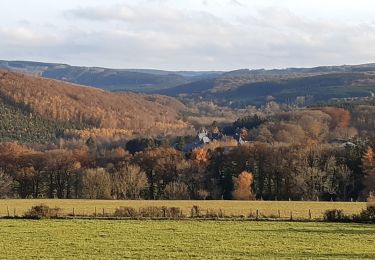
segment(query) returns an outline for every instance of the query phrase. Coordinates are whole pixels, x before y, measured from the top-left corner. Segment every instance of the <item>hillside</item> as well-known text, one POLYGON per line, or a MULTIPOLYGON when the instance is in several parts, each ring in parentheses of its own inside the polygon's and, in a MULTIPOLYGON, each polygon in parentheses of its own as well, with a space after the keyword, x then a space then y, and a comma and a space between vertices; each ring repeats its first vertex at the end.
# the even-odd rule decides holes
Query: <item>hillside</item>
POLYGON ((114 69, 93 67, 71 66, 66 64, 48 63, 24 61, 0 61, 0 69, 4 69, 54 79, 63 80, 68 82, 97 87, 106 90, 115 91, 128 90, 140 92, 146 92, 154 90, 173 87, 208 77, 212 77, 221 73, 219 72, 168 71, 147 69, 114 69))
POLYGON ((233 102, 242 102, 246 104, 261 104, 265 102, 268 96, 272 96, 278 102, 286 103, 295 102, 298 97, 303 97, 305 104, 314 104, 328 101, 334 99, 353 98, 370 97, 375 90, 375 74, 355 73, 332 73, 306 77, 277 80, 246 84, 242 85, 235 89, 212 95, 216 98, 222 100, 230 100, 233 102))
POLYGON ((301 74, 279 75, 249 75, 239 74, 227 76, 223 75, 221 78, 204 80, 187 84, 181 86, 158 91, 158 93, 166 95, 193 98, 202 98, 208 100, 212 100, 219 104, 230 105, 240 107, 248 105, 260 105, 265 103, 267 99, 271 96, 278 102, 287 103, 295 102, 297 98, 301 98, 305 104, 314 104, 323 102, 327 102, 333 99, 356 98, 370 97, 375 91, 375 73, 371 72, 344 72, 346 73, 301 74))
MULTIPOLYGON (((122 130, 127 131, 127 135, 140 134, 159 134, 175 132, 185 129, 188 125, 180 120, 180 112, 185 109, 184 105, 180 102, 170 97, 165 97, 157 95, 151 95, 128 93, 113 93, 94 88, 90 88, 77 85, 70 84, 60 81, 25 75, 18 73, 0 71, 0 97, 8 104, 23 111, 30 111, 40 116, 44 119, 77 124, 84 124, 94 128, 109 129, 108 132, 122 130)), ((4 121, 5 114, 1 114, 4 121)))
POLYGON ((0 99, 0 113, 1 117, 0 124, 0 142, 14 141, 18 141, 22 143, 48 143, 55 142, 58 138, 63 136, 65 129, 74 129, 78 130, 87 128, 87 125, 68 122, 61 122, 54 120, 50 120, 43 118, 37 114, 26 111, 8 104, 0 99))
POLYGON ((271 95, 278 102, 286 103, 301 102, 307 105, 329 102, 333 99, 360 98, 371 96, 374 91, 375 81, 375 64, 332 66, 323 66, 310 68, 258 69, 253 70, 243 69, 225 72, 217 71, 168 71, 148 69, 112 69, 92 67, 80 67, 61 64, 20 61, 0 61, 0 68, 84 85, 96 87, 114 92, 121 91, 130 91, 152 93, 176 97, 195 101, 200 100, 212 101, 220 105, 231 106, 236 108, 251 105, 263 105, 271 95))

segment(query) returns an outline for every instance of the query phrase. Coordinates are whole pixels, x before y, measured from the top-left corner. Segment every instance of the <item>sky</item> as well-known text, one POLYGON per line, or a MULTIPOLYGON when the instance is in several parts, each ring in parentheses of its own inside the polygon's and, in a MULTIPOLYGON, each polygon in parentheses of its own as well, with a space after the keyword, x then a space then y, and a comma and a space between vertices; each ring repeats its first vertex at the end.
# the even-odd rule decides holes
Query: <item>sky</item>
POLYGON ((222 70, 299 67, 308 67, 324 65, 358 64, 375 62, 375 0, 369 0, 62 0, 0 0, 0 60, 26 60, 61 63, 76 65, 118 68, 146 68, 170 70, 222 70))

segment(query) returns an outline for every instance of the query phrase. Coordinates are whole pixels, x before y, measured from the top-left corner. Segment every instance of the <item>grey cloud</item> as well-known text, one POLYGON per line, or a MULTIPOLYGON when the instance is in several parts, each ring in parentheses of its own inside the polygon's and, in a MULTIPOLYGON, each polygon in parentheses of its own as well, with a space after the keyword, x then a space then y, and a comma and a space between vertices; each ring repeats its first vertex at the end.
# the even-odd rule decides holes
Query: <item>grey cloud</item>
POLYGON ((218 16, 212 13, 177 10, 166 6, 153 4, 149 6, 139 5, 118 5, 110 7, 84 8, 66 11, 63 15, 73 20, 77 27, 69 28, 58 28, 51 33, 51 29, 41 30, 34 28, 0 28, 0 38, 5 40, 0 41, 0 54, 14 53, 52 58, 59 58, 66 62, 102 66, 155 68, 166 69, 214 69, 218 70, 244 68, 304 66, 367 62, 375 59, 375 24, 355 24, 335 23, 331 21, 314 21, 296 15, 285 9, 275 8, 260 10, 257 14, 230 20, 218 16))

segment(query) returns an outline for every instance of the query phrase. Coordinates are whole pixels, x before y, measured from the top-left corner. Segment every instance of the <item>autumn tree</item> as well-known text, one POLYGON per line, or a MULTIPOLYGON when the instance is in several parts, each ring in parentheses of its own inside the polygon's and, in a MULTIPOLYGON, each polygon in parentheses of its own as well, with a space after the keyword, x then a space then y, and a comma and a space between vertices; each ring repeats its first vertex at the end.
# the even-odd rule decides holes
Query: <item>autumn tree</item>
POLYGON ((239 176, 234 178, 234 189, 232 193, 233 198, 237 200, 249 200, 253 198, 252 190, 251 186, 253 182, 253 177, 252 173, 245 171, 243 171, 239 176))
POLYGON ((183 154, 179 151, 173 148, 169 148, 159 147, 161 148, 147 149, 142 152, 136 153, 133 159, 134 163, 138 164, 147 175, 149 182, 149 198, 158 198, 162 196, 166 185, 171 182, 178 180, 179 175, 183 170, 180 166, 183 161, 185 160, 183 154))
POLYGON ((88 169, 84 171, 82 182, 83 184, 83 196, 90 199, 106 199, 110 198, 111 188, 111 181, 110 176, 107 171, 106 171, 102 168, 96 168, 94 169, 88 169))
POLYGON ((321 110, 330 116, 332 120, 331 121, 331 129, 338 128, 344 128, 349 126, 350 120, 351 119, 350 112, 342 108, 332 107, 326 107, 321 110))
POLYGON ((362 169, 364 173, 364 183, 365 189, 364 191, 366 196, 375 191, 375 154, 372 148, 368 147, 366 151, 364 153, 362 157, 362 169))

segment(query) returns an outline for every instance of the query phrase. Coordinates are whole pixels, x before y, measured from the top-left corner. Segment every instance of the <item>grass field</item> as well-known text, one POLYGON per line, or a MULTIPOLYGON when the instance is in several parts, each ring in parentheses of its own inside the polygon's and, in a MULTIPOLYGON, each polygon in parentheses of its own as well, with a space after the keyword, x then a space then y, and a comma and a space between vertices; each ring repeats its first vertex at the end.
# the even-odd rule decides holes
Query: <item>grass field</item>
POLYGON ((34 205, 45 204, 51 207, 57 207, 61 208, 64 214, 71 214, 74 210, 76 215, 93 215, 96 207, 97 212, 101 213, 104 208, 105 213, 113 213, 115 209, 121 206, 127 206, 137 208, 141 207, 154 206, 180 207, 185 215, 189 215, 192 206, 197 205, 204 209, 222 209, 227 216, 234 215, 241 215, 248 216, 252 211, 253 215, 258 210, 260 215, 278 215, 279 210, 282 218, 288 218, 291 211, 294 218, 305 219, 309 217, 309 209, 313 219, 321 219, 324 211, 328 209, 341 209, 348 214, 358 213, 366 207, 366 203, 360 202, 324 202, 290 201, 209 201, 195 201, 187 200, 183 201, 161 200, 152 201, 150 200, 134 200, 130 201, 118 200, 68 200, 46 199, 32 199, 26 200, 18 199, 0 200, 0 216, 5 216, 9 213, 12 217, 15 211, 17 215, 21 216, 34 205))
POLYGON ((174 221, 120 220, 116 221, 102 220, 10 220, 1 219, 0 224, 0 246, 1 258, 8 259, 47 259, 126 259, 185 259, 189 258, 202 259, 248 259, 252 258, 271 259, 279 258, 298 259, 302 258, 339 259, 375 259, 375 229, 373 225, 311 222, 266 222, 244 221, 204 221, 190 220, 174 221))

